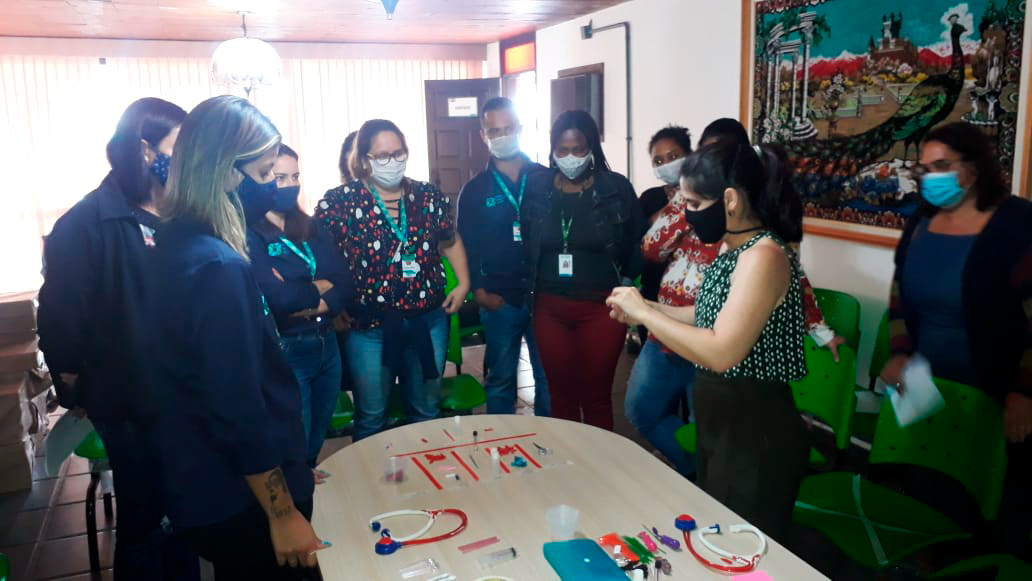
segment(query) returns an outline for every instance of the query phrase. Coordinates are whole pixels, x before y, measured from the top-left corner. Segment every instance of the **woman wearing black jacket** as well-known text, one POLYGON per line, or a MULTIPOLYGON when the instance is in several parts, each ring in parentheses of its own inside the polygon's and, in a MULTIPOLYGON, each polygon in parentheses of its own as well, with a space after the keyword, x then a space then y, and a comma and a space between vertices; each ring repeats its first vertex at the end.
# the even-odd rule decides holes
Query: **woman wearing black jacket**
POLYGON ((615 370, 627 328, 611 319, 604 301, 613 288, 631 282, 642 270, 640 243, 645 225, 634 189, 625 177, 610 170, 601 146, 598 127, 585 111, 568 111, 559 116, 551 131, 552 171, 539 174, 528 185, 524 208, 524 232, 532 276, 530 290, 534 296, 534 330, 552 397, 552 414, 556 417, 588 423, 606 429, 613 429, 611 391, 615 370))
POLYGON ((39 293, 38 332, 42 349, 63 407, 85 410, 104 444, 113 471, 118 507, 114 579, 148 580, 162 578, 162 569, 181 571, 186 579, 198 577, 196 556, 185 556, 180 563, 163 562, 163 545, 168 541, 161 525, 166 513, 160 490, 160 471, 154 427, 157 410, 147 372, 143 344, 149 330, 144 323, 145 305, 150 289, 144 266, 153 258, 154 235, 159 223, 155 204, 164 194, 170 156, 186 112, 170 102, 146 97, 128 106, 106 148, 111 170, 101 184, 59 219, 44 243, 44 283, 39 293))

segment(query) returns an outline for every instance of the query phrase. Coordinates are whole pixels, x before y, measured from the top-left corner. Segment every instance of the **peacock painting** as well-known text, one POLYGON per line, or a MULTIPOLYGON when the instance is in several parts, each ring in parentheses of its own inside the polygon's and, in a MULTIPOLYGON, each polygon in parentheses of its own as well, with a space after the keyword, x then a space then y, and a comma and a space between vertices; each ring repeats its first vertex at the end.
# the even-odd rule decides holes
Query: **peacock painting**
POLYGON ((890 0, 764 0, 757 4, 756 58, 754 63, 753 130, 757 141, 781 143, 794 163, 796 185, 804 199, 808 216, 899 228, 918 205, 917 181, 913 174, 923 137, 939 123, 962 120, 980 125, 994 139, 1004 165, 1013 164, 1021 71, 1021 42, 1024 29, 1025 0, 968 0, 962 3, 951 0, 922 0, 906 3, 890 0))

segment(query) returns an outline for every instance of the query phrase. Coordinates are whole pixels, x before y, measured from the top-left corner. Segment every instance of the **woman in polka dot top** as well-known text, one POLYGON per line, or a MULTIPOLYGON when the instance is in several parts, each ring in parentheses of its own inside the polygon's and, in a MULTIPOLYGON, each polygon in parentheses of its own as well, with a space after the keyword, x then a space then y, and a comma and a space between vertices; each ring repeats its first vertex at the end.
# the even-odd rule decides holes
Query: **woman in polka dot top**
POLYGON ((357 304, 348 309, 352 329, 346 341, 345 350, 356 402, 355 441, 385 429, 389 396, 395 377, 399 377, 407 419, 417 421, 437 418, 448 334, 447 315, 458 310, 470 288, 464 245, 454 229, 450 201, 433 185, 404 177, 409 150, 400 129, 389 120, 366 121, 358 133, 350 160, 354 180, 329 191, 316 207, 315 216, 325 226, 348 261, 354 277, 357 304), (442 255, 448 258, 459 280, 458 287, 446 295, 442 255))
POLYGON ((798 487, 807 467, 808 449, 807 436, 788 384, 805 376, 804 343, 805 328, 799 266, 795 254, 785 242, 801 238, 802 205, 788 180, 788 161, 780 149, 722 142, 701 148, 687 160, 682 169, 681 186, 688 200, 685 216, 703 243, 723 242, 722 252, 707 270, 694 307, 674 307, 645 302, 634 288, 616 288, 608 301, 615 319, 645 324, 663 344, 698 367, 693 401, 698 433, 698 484, 710 495, 774 538, 782 538, 790 519, 798 487))

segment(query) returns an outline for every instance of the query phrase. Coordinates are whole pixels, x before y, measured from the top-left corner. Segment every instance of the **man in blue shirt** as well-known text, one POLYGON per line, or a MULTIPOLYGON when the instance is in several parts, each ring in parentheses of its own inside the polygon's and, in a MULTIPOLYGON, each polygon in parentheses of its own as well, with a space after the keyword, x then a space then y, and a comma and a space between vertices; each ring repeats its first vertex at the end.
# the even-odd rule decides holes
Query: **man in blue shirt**
POLYGON ((534 415, 547 416, 550 409, 547 385, 531 331, 529 307, 526 302, 529 269, 521 232, 521 208, 529 176, 546 168, 531 161, 520 149, 519 138, 522 130, 512 101, 501 96, 487 100, 481 113, 481 135, 492 155, 487 168, 465 185, 459 195, 457 227, 466 246, 474 297, 478 304, 487 344, 485 357, 487 414, 515 413, 518 369, 522 342, 526 339, 535 382, 534 415))

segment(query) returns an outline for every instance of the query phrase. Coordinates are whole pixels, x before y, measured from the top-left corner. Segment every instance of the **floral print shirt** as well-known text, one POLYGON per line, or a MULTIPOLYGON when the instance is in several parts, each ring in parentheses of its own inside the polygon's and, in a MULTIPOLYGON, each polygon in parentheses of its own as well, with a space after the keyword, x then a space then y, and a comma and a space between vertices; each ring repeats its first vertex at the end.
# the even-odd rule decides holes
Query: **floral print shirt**
POLYGON ((315 208, 315 218, 323 224, 348 262, 352 273, 359 308, 354 310, 353 328, 360 330, 380 327, 383 320, 375 315, 376 311, 391 309, 414 313, 424 312, 440 306, 444 300, 446 279, 438 244, 453 238, 454 226, 450 200, 433 184, 406 179, 403 197, 408 221, 405 244, 403 248, 372 194, 362 181, 356 180, 328 191, 315 208), (401 255, 413 255, 419 271, 412 277, 403 277, 401 255))

